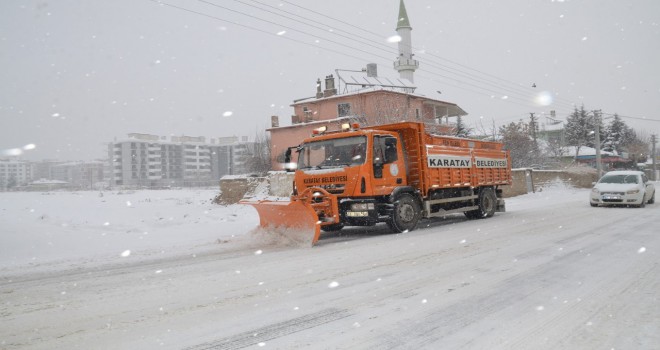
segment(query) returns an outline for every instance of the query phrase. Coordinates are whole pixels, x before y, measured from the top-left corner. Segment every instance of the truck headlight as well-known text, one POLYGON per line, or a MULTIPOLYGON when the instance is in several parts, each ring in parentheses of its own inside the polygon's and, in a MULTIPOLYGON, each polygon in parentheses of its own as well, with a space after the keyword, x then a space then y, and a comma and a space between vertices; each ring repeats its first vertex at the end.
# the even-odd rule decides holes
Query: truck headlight
POLYGON ((351 205, 350 209, 353 211, 357 211, 374 210, 375 207, 373 203, 355 203, 351 205))

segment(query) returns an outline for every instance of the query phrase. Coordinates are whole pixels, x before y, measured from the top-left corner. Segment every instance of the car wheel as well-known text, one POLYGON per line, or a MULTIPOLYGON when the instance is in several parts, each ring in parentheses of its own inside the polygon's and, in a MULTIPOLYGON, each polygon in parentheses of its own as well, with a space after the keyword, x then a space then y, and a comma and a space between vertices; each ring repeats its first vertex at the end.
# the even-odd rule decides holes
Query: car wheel
POLYGON ((407 231, 412 231, 416 226, 420 217, 421 212, 418 203, 412 195, 408 194, 402 194, 394 204, 394 209, 390 219, 386 223, 392 231, 396 233, 401 233, 407 231))
POLYGON ((646 204, 646 201, 644 200, 645 196, 645 193, 642 197, 642 199, 641 203, 636 207, 640 208, 644 208, 646 204))
POLYGON ((654 204, 655 200, 655 190, 652 196, 648 201, 647 203, 650 204, 654 204))
POLYGON ((493 216, 496 210, 497 204, 497 198, 495 192, 490 188, 485 188, 480 191, 478 199, 478 205, 479 209, 463 213, 469 219, 477 219, 488 218, 493 216))
POLYGON ((598 207, 598 204, 596 203, 590 202, 590 206, 593 207, 598 207))

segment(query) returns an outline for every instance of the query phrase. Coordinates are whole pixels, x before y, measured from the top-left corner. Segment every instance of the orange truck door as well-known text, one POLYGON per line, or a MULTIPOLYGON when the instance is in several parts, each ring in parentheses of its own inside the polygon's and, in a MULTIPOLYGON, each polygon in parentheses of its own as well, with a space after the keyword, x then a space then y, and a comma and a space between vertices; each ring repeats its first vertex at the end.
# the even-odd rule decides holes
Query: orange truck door
POLYGON ((390 193, 394 187, 406 185, 406 176, 400 142, 396 137, 389 135, 373 135, 372 160, 372 165, 373 169, 372 174, 372 187, 374 195, 385 195, 390 193))

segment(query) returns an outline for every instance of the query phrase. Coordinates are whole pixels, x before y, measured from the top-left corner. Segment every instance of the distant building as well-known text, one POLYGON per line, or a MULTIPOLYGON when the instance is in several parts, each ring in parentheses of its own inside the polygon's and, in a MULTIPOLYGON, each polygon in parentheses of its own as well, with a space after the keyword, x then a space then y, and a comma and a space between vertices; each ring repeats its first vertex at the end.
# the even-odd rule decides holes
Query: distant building
POLYGON ((111 168, 109 181, 112 186, 145 186, 149 187, 168 186, 199 186, 214 185, 224 175, 242 174, 247 172, 244 159, 250 154, 250 150, 253 145, 245 137, 241 141, 236 137, 213 139, 208 144, 205 137, 177 136, 171 136, 169 141, 163 136, 133 133, 128 135, 128 139, 111 143, 108 149, 111 168))
POLYGON ((0 190, 9 190, 15 187, 26 185, 28 183, 32 180, 32 168, 29 162, 20 160, 8 159, 0 159, 0 190))
POLYGON ((55 165, 64 163, 65 162, 54 160, 42 160, 44 161, 34 162, 31 163, 32 169, 32 175, 33 180, 46 179, 53 179, 52 167, 55 165))
POLYGON ((47 179, 68 182, 69 188, 76 189, 96 189, 103 186, 104 181, 105 183, 104 172, 105 163, 101 161, 94 161, 90 162, 80 161, 70 162, 55 164, 51 166, 51 176, 47 179))

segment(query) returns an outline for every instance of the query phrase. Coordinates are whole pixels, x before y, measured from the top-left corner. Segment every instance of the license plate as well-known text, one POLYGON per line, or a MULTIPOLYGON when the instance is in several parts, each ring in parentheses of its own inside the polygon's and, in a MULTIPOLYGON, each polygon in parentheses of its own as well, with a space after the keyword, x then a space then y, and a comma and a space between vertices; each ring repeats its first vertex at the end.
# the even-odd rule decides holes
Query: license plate
POLYGON ((364 211, 359 211, 361 212, 346 212, 346 215, 349 217, 364 217, 368 216, 368 212, 364 211))

